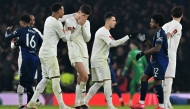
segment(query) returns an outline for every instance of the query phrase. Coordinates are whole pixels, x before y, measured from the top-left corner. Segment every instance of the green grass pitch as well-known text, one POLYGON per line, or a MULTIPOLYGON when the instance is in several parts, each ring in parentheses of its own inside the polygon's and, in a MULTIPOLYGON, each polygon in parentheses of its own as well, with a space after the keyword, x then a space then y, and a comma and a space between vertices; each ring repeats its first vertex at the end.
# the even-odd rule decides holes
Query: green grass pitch
MULTIPOLYGON (((177 105, 179 106, 175 105, 174 106, 173 105, 174 109, 190 109, 190 105, 177 105)), ((37 109, 59 109, 59 107, 57 106, 41 106, 37 109)), ((0 109, 18 109, 18 107, 16 106, 0 106, 0 109)), ((101 107, 95 106, 97 107, 91 107, 91 109, 107 109, 107 107, 101 107)), ((155 106, 148 106, 144 109, 154 109, 157 107, 155 106)), ((131 109, 127 106, 123 107, 116 107, 119 109, 131 109)))

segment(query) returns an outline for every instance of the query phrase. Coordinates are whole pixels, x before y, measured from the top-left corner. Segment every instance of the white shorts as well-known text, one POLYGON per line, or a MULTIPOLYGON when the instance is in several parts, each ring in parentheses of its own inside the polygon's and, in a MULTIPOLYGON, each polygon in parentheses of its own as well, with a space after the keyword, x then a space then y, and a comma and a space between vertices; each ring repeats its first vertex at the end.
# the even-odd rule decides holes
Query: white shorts
MULTIPOLYGON (((20 77, 20 70, 22 62, 22 58, 20 57, 18 57, 18 77, 20 77)), ((36 71, 34 79, 37 79, 38 72, 36 71)))
POLYGON ((102 66, 94 68, 91 68, 92 81, 102 81, 107 79, 111 79, 109 66, 108 65, 106 66, 102 66))
POLYGON ((42 72, 42 76, 45 77, 49 77, 49 78, 57 76, 60 76, 60 72, 57 58, 56 56, 51 56, 53 57, 44 58, 40 58, 42 72))
POLYGON ((176 70, 176 61, 170 60, 169 59, 169 63, 168 66, 166 70, 165 77, 171 77, 175 78, 176 70))
MULTIPOLYGON (((89 71, 89 59, 88 58, 84 58, 78 57, 76 58, 71 58, 70 61, 72 66, 75 67, 75 62, 82 62, 88 74, 90 74, 89 71)), ((77 74, 78 74, 78 73, 77 72, 77 74)))

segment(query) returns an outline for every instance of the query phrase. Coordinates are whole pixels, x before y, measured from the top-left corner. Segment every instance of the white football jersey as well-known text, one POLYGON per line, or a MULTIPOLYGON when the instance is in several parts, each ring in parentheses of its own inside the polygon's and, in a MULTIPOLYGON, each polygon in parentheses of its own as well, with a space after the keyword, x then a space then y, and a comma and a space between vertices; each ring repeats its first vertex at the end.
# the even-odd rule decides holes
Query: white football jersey
POLYGON ((177 50, 180 40, 180 39, 182 35, 182 25, 177 21, 175 20, 173 20, 167 23, 162 27, 166 34, 169 33, 173 36, 169 38, 168 39, 168 56, 170 60, 176 60, 177 50))
POLYGON ((63 31, 63 26, 61 22, 55 18, 51 16, 49 16, 46 20, 44 26, 44 31, 43 42, 39 52, 39 57, 41 58, 45 58, 55 56, 57 56, 57 45, 60 38, 64 40, 62 41, 64 41, 68 40, 66 39, 67 35, 69 36, 71 34, 70 31, 63 31))
POLYGON ((108 30, 104 27, 100 27, 102 28, 99 28, 95 34, 94 44, 93 45, 91 56, 91 67, 93 68, 103 66, 106 64, 108 64, 107 61, 109 53, 110 48, 110 44, 114 39, 111 35, 109 31, 110 30, 108 30))
POLYGON ((87 44, 85 43, 89 41, 91 37, 90 27, 90 23, 87 19, 84 25, 83 26, 77 25, 79 24, 78 23, 75 19, 74 17, 69 17, 71 18, 66 19, 65 24, 65 28, 71 27, 75 28, 75 31, 71 34, 70 39, 69 37, 67 42, 68 48, 68 52, 70 60, 72 58, 80 57, 89 58, 87 46, 87 44), (77 30, 76 31, 77 26, 80 28, 77 30), (82 29, 86 30, 85 31, 85 33, 84 33, 82 29), (88 40, 85 40, 86 37, 88 37, 88 40), (71 37, 74 37, 72 40, 71 37))

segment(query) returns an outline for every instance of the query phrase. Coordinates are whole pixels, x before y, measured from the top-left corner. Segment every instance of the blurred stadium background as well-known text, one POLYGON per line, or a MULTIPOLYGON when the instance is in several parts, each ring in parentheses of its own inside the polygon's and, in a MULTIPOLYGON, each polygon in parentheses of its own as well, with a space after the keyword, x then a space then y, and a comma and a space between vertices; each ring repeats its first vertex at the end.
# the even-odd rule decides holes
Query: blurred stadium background
MULTIPOLYGON (((150 18, 153 13, 162 13, 165 17, 165 21, 167 22, 171 20, 170 10, 175 6, 179 5, 184 7, 184 16, 181 22, 183 27, 182 32, 182 36, 179 47, 178 46, 177 61, 176 78, 174 79, 174 83, 172 89, 172 93, 171 99, 173 104, 188 104, 188 100, 190 99, 190 56, 190 49, 189 51, 190 43, 190 30, 189 32, 190 19, 189 21, 190 16, 189 12, 190 8, 190 0, 1 0, 0 3, 0 71, 0 105, 17 105, 18 102, 16 92, 18 81, 17 73, 18 69, 17 61, 19 49, 13 50, 10 47, 10 43, 4 39, 4 34, 7 27, 12 25, 14 26, 13 30, 19 28, 19 16, 25 13, 33 13, 36 19, 35 27, 39 29, 43 34, 43 27, 46 17, 50 16, 51 14, 50 8, 53 3, 60 2, 64 4, 65 14, 73 13, 78 11, 79 7, 83 4, 87 4, 91 6, 93 13, 89 18, 91 25, 92 40, 88 44, 89 54, 91 54, 91 50, 94 38, 94 34, 98 28, 104 25, 103 17, 106 12, 110 11, 116 14, 117 18, 117 24, 115 29, 111 30, 111 33, 115 39, 118 39, 129 33, 130 30, 136 30, 145 34, 151 42, 151 38, 154 32, 149 26, 150 18), (183 101, 185 102, 178 102, 183 101)), ((64 95, 65 102, 70 105, 73 105, 74 101, 74 95, 76 79, 76 71, 71 67, 69 59, 67 53, 67 47, 65 42, 60 41, 58 47, 58 58, 60 67, 61 79, 61 84, 64 95)), ((128 72, 126 76, 121 76, 121 71, 123 70, 125 61, 128 53, 129 49, 128 45, 125 45, 110 49, 114 57, 115 63, 113 67, 116 73, 119 85, 124 97, 125 102, 128 102, 129 98, 129 86, 131 78, 133 77, 131 68, 128 72), (127 85, 123 87, 123 80, 127 80, 127 85)), ((51 82, 47 87, 43 94, 40 98, 44 104, 56 105, 57 104, 52 93, 51 82)), ((101 89, 98 94, 91 100, 91 104, 96 106, 101 105, 106 105, 105 99, 103 95, 101 89), (100 103, 96 102, 99 97, 100 103)), ((150 90, 150 95, 146 101, 148 105, 152 105, 156 104, 156 100, 155 95, 151 94, 152 90, 150 90)), ((114 104, 119 105, 119 102, 116 95, 113 95, 114 104)), ((139 49, 144 50, 145 48, 142 43, 139 43, 139 49)), ((91 86, 92 82, 91 83, 90 79, 88 84, 87 89, 91 86)), ((42 78, 40 73, 38 75, 38 81, 42 78)), ((136 94, 135 100, 138 99, 139 94, 136 94)), ((149 61, 149 56, 147 56, 147 60, 149 61)), ((39 65, 39 72, 41 71, 39 65)), ((10 107, 6 109, 12 109, 10 107)))

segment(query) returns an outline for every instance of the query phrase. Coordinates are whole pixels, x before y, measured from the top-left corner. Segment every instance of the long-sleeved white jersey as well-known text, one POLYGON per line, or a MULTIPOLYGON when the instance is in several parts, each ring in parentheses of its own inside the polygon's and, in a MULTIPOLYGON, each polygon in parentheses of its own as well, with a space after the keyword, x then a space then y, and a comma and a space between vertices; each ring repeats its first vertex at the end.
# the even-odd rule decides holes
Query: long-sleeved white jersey
POLYGON ((62 21, 60 21, 55 18, 51 16, 49 16, 46 20, 44 26, 44 33, 43 42, 39 52, 39 57, 41 58, 45 58, 55 56, 57 56, 57 46, 59 39, 62 39, 63 41, 67 41, 67 37, 70 36, 71 32, 69 31, 65 31, 63 30, 63 26, 61 22, 62 21))
POLYGON ((66 19, 65 24, 65 28, 71 27, 75 28, 74 32, 72 33, 67 42, 69 53, 69 58, 72 59, 70 58, 75 58, 79 56, 80 57, 88 58, 89 57, 88 52, 87 46, 86 42, 89 42, 91 37, 90 27, 90 23, 87 19, 84 25, 82 26, 78 24, 74 17, 69 17, 71 18, 66 19))
POLYGON ((167 23, 162 27, 166 34, 169 33, 173 36, 169 38, 168 39, 168 54, 169 60, 173 60, 176 61, 177 50, 180 40, 180 39, 182 35, 182 26, 178 21, 174 20, 171 21, 167 23))

